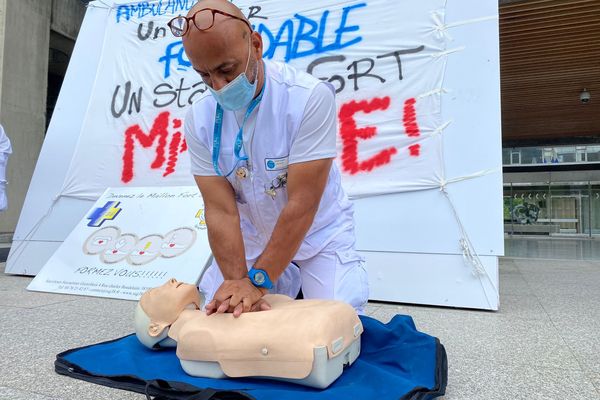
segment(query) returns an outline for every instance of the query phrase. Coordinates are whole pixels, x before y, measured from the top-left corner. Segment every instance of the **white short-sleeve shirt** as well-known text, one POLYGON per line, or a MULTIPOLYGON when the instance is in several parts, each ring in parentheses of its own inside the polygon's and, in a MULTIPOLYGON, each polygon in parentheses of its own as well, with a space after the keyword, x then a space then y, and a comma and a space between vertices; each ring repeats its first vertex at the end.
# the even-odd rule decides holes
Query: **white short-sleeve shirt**
MULTIPOLYGON (((317 85, 308 100, 300 126, 298 134, 292 144, 289 157, 289 164, 291 164, 336 157, 337 117, 335 111, 330 105, 334 100, 334 95, 324 82, 317 85)), ((185 134, 191 161, 191 174, 199 176, 218 176, 212 164, 212 150, 201 143, 193 133, 195 125, 194 117, 191 107, 185 118, 185 134)), ((256 110, 252 113, 244 125, 244 139, 254 133, 258 106, 256 110)), ((245 110, 235 112, 238 126, 242 124, 244 118, 245 110)))
MULTIPOLYGON (((244 125, 243 134, 244 149, 242 153, 250 159, 246 162, 241 161, 235 153, 235 139, 245 116, 245 111, 233 113, 226 110, 223 115, 220 150, 216 161, 234 190, 247 257, 251 259, 258 257, 266 246, 281 213, 287 204, 288 196, 285 182, 289 165, 321 159, 336 158, 337 114, 334 91, 332 86, 286 64, 265 60, 265 82, 263 98, 244 125)), ((328 179, 315 218, 296 255, 295 260, 305 260, 312 257, 354 225, 353 209, 341 185, 341 174, 335 162, 330 169, 328 179)), ((185 122, 185 133, 191 160, 191 172, 197 176, 217 176, 213 165, 213 151, 215 115, 217 104, 208 93, 193 104, 185 122)))

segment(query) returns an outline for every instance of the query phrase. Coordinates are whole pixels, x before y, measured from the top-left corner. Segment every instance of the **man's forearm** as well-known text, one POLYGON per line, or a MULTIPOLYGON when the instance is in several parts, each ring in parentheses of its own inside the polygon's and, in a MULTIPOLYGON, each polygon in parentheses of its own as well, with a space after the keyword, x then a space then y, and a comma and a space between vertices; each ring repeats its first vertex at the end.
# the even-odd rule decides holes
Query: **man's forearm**
POLYGON ((206 209, 206 220, 208 231, 208 236, 211 249, 225 280, 232 280, 241 279, 247 276, 247 271, 243 239, 240 228, 240 222, 239 215, 235 215, 229 214, 218 209, 206 209))
POLYGON ((284 208, 279 217, 270 239, 264 251, 255 263, 256 267, 266 270, 270 277, 273 281, 277 280, 292 260, 300 246, 312 224, 317 211, 319 207, 308 207, 298 202, 290 201, 284 208))

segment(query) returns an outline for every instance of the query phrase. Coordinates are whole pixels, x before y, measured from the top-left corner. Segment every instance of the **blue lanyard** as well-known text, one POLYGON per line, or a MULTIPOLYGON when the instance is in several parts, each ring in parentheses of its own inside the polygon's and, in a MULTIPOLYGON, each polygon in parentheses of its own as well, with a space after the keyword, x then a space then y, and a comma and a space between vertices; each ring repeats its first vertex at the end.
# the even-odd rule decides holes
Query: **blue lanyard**
MULTIPOLYGON (((234 148, 234 152, 236 159, 236 161, 231 171, 224 176, 227 177, 233 173, 239 161, 247 161, 248 159, 247 155, 240 156, 240 153, 243 147, 243 127, 249 117, 262 99, 266 82, 264 82, 259 96, 254 99, 249 106, 245 114, 245 116, 237 135, 234 148)), ((223 176, 223 175, 218 165, 219 154, 220 152, 222 130, 223 114, 223 109, 217 102, 214 131, 212 159, 214 170, 219 176, 223 176)))

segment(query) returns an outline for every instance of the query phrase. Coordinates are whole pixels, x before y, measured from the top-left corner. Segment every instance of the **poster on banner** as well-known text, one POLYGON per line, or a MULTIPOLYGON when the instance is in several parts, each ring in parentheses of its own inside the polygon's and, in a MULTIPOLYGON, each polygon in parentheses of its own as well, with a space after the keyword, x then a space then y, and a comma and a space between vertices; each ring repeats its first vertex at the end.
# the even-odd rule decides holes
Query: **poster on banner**
MULTIPOLYGON (((445 0, 396 1, 380 0, 308 0, 300 2, 273 0, 260 1, 236 0, 237 4, 263 39, 263 55, 265 59, 285 62, 333 85, 336 90, 339 124, 337 162, 343 175, 343 183, 351 198, 439 187, 442 175, 441 133, 446 125, 441 116, 442 84, 447 57, 447 41, 440 28, 444 20, 445 0)), ((62 189, 62 196, 95 200, 107 186, 120 187, 155 185, 192 185, 187 147, 183 134, 183 120, 190 105, 203 96, 211 95, 187 58, 180 39, 173 36, 166 23, 175 16, 186 13, 195 4, 195 0, 151 0, 139 2, 115 2, 106 14, 106 31, 95 83, 83 123, 81 134, 62 189)))
POLYGON ((195 186, 162 188, 156 187, 130 188, 108 188, 83 220, 79 223, 30 284, 28 290, 133 300, 137 300, 146 290, 160 285, 171 278, 190 283, 197 283, 211 256, 204 217, 203 203, 198 190, 195 186))

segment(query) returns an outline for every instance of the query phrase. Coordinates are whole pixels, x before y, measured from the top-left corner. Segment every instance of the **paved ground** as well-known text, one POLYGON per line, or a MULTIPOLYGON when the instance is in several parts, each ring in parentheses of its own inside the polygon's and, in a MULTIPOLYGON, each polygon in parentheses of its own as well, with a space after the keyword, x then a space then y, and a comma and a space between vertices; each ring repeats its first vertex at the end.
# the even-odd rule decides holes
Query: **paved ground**
MULTIPOLYGON (((600 399, 600 262, 584 261, 551 261, 516 259, 502 259, 501 264, 501 311, 496 313, 427 307, 371 303, 368 310, 370 315, 384 321, 399 313, 412 315, 419 329, 438 337, 446 347, 449 358, 449 384, 445 400, 470 399, 560 399, 581 400, 600 399)), ((57 375, 53 370, 53 362, 56 354, 66 349, 115 338, 132 332, 133 302, 28 292, 24 290, 31 278, 8 276, 0 273, 0 320, 2 327, 0 354, 0 399, 22 400, 77 399, 143 399, 142 395, 114 390, 57 375)))

